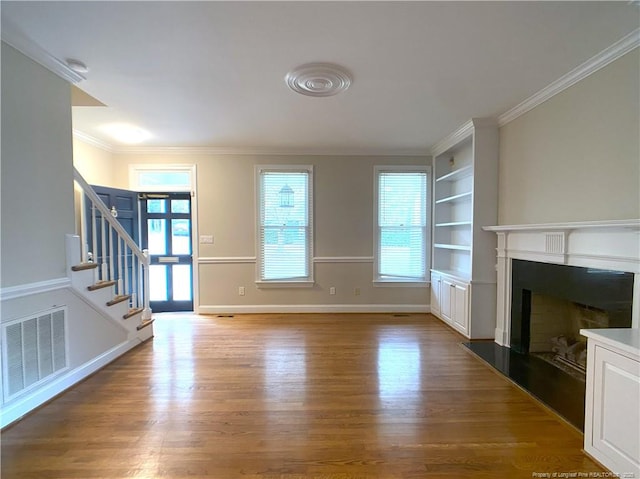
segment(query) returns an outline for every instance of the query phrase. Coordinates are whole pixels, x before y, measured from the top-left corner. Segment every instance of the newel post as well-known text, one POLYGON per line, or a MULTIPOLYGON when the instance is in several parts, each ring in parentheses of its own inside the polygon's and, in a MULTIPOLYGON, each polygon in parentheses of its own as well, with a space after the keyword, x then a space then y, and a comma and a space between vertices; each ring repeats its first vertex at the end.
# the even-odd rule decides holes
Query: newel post
POLYGON ((150 263, 149 258, 149 250, 144 248, 143 253, 144 257, 143 272, 144 278, 143 283, 144 283, 143 287, 144 305, 142 315, 142 320, 150 320, 152 317, 152 311, 150 307, 150 290, 149 267, 150 263))

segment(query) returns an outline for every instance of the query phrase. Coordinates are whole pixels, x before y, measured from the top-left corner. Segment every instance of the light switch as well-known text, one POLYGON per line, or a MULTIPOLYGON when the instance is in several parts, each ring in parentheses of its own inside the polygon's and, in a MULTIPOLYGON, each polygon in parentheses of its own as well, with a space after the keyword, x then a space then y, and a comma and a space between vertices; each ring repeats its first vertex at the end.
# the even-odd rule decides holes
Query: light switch
POLYGON ((200 235, 200 244, 213 244, 213 235, 200 235))

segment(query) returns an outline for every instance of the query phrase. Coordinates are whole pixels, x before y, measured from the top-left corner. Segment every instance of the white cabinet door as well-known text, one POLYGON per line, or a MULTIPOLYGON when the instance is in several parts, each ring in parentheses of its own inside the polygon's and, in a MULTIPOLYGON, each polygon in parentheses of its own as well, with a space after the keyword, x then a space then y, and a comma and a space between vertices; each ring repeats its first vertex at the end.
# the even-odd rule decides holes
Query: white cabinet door
POLYGON ((433 272, 431 278, 431 306, 430 304, 432 314, 433 314, 439 317, 441 316, 441 308, 440 304, 441 292, 441 277, 433 272))
POLYGON ((455 284, 453 289, 452 308, 453 311, 452 316, 452 323, 454 327, 464 334, 468 336, 469 330, 468 299, 467 289, 466 285, 459 284, 455 284))
POLYGON ((625 473, 632 477, 640 477, 640 410, 640 362, 634 360, 593 343, 592 339, 589 339, 588 357, 589 363, 587 374, 593 377, 588 377, 585 425, 585 450, 613 472, 618 473, 623 477, 625 473), (592 353, 594 358, 589 358, 592 353))
POLYGON ((451 324, 452 320, 452 305, 453 295, 455 287, 454 287, 453 283, 448 280, 443 278, 441 282, 441 302, 440 300, 441 315, 442 319, 451 324))

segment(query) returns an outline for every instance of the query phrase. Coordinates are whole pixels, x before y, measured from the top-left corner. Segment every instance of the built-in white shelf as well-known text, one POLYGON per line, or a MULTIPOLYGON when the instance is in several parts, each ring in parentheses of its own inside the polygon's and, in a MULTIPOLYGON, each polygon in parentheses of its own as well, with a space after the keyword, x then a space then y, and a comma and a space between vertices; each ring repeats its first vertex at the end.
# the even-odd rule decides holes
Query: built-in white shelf
POLYGON ((434 248, 443 249, 455 250, 462 251, 471 251, 471 246, 467 245, 447 244, 440 243, 436 243, 435 245, 434 243, 434 248))
POLYGON ((472 223, 469 221, 461 221, 457 222, 438 223, 433 226, 437 227, 459 227, 470 226, 472 223))
POLYGON ((437 200, 435 202, 437 205, 447 203, 452 203, 470 200, 472 195, 471 191, 463 193, 462 193, 451 196, 437 200))
POLYGON ((497 295, 495 281, 496 239, 482 231, 482 227, 495 224, 497 217, 498 142, 499 136, 496 122, 492 119, 473 119, 435 145, 432 151, 434 176, 433 189, 433 231, 431 293, 432 312, 471 340, 495 337, 495 304, 497 295))
POLYGON ((455 181, 472 176, 473 174, 473 165, 469 165, 456 170, 455 170, 436 179, 436 182, 455 181))

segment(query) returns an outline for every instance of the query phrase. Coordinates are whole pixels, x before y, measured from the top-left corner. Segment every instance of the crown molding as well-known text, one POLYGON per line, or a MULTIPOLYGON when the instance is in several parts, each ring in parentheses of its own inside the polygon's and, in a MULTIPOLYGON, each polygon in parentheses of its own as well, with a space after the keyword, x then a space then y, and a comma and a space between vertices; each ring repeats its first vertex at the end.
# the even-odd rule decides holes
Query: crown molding
POLYGON ((12 22, 3 16, 0 36, 3 41, 34 61, 38 63, 63 79, 73 84, 86 80, 84 76, 74 71, 65 63, 52 55, 26 35, 12 22))
POLYGON ((166 155, 241 155, 264 156, 383 156, 387 157, 397 156, 429 157, 428 149, 386 149, 364 148, 282 148, 260 147, 177 147, 131 146, 114 146, 113 152, 119 154, 143 154, 166 155))
POLYGON ((513 108, 498 116, 498 125, 501 127, 529 111, 561 92, 611 63, 636 48, 640 46, 640 28, 638 28, 615 43, 566 74, 513 108))
POLYGON ((190 146, 121 146, 108 143, 94 137, 80 130, 74 129, 73 134, 75 139, 115 154, 166 155, 204 155, 213 156, 236 155, 265 156, 380 156, 391 157, 396 156, 429 157, 429 152, 425 149, 386 149, 364 148, 284 148, 262 147, 224 147, 204 146, 200 147, 190 146))
POLYGON ((73 137, 78 140, 89 145, 99 148, 110 153, 114 153, 115 151, 114 147, 110 144, 96 138, 81 131, 73 128, 73 137))
POLYGON ((471 135, 474 128, 473 120, 469 120, 456 130, 439 141, 431 148, 431 156, 436 156, 441 154, 471 135))

